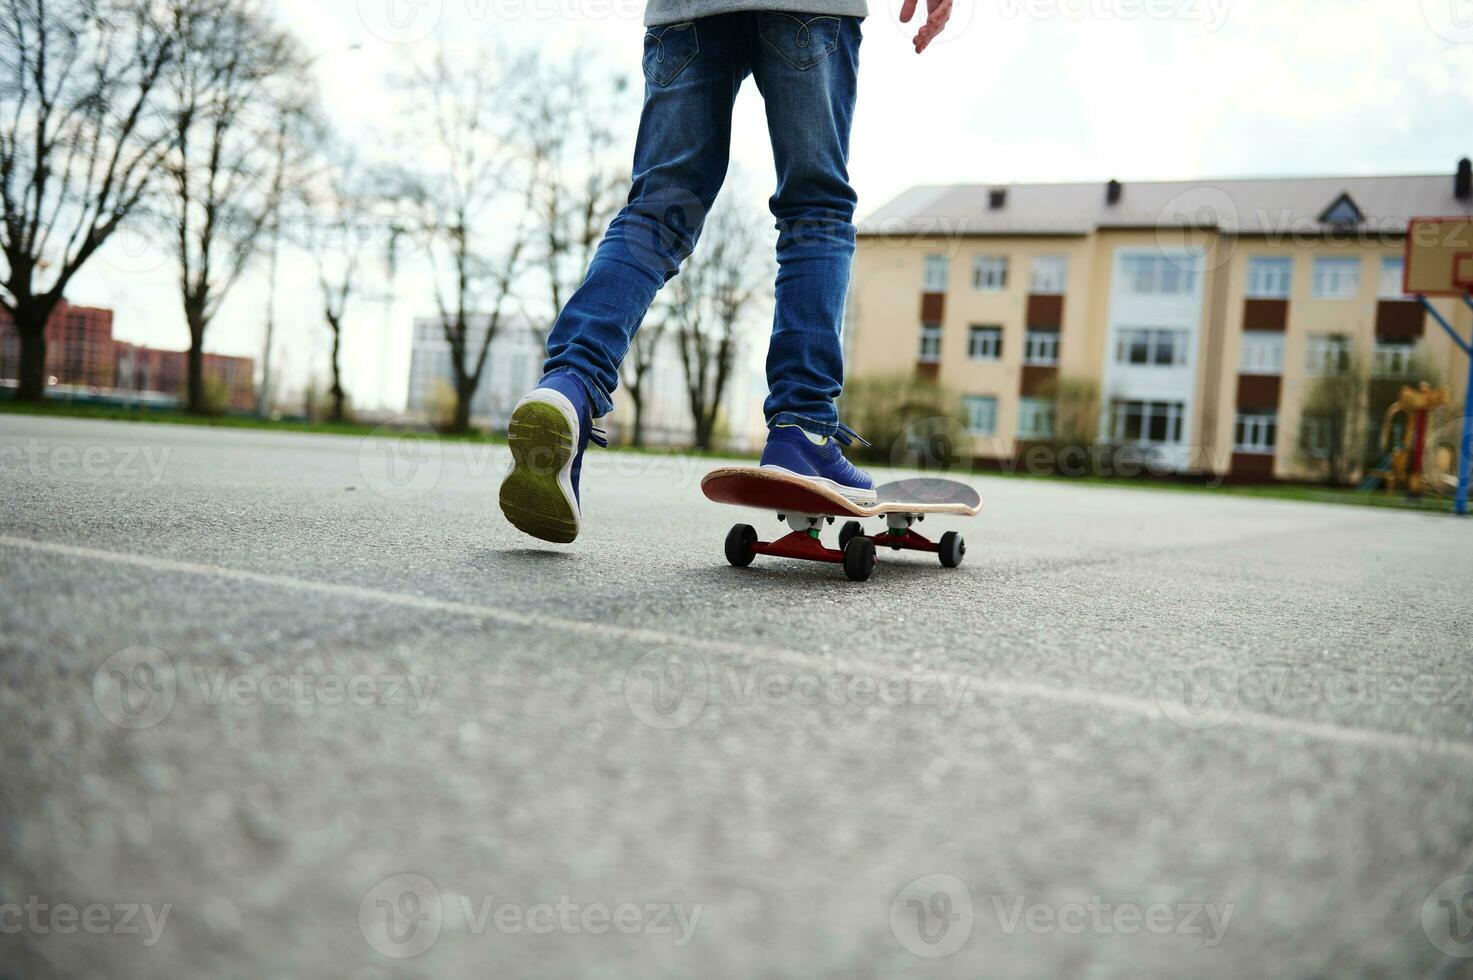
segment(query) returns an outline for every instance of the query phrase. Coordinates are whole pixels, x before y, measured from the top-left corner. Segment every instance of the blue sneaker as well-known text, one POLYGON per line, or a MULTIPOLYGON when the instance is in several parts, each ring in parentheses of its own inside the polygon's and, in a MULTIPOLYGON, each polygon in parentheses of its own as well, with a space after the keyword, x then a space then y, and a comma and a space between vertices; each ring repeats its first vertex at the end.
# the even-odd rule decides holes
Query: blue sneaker
POLYGON ((876 499, 873 480, 870 475, 852 465, 842 454, 840 443, 847 445, 859 436, 846 426, 841 425, 838 432, 817 444, 805 430, 793 425, 779 425, 772 428, 760 464, 762 468, 775 469, 825 486, 858 503, 873 503, 876 499))
POLYGON ((601 431, 593 428, 590 401, 581 383, 571 374, 563 373, 545 378, 513 408, 508 424, 508 441, 515 465, 500 487, 500 506, 509 521, 521 531, 548 542, 569 543, 575 539, 581 527, 579 484, 584 453, 590 441, 603 447, 608 444, 601 431))

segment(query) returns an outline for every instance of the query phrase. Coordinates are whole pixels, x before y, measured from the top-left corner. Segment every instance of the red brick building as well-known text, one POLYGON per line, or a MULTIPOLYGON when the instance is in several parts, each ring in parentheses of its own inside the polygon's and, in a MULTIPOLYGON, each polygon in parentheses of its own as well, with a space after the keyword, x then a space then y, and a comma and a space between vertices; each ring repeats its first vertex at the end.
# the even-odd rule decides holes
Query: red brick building
MULTIPOLYGON (((46 370, 48 383, 101 388, 113 387, 114 382, 114 342, 112 336, 113 311, 104 309, 73 306, 62 300, 54 310, 47 326, 47 347, 46 370)), ((17 379, 19 372, 19 337, 8 312, 0 307, 0 379, 17 379)))
MULTIPOLYGON (((188 352, 164 350, 114 340, 115 387, 121 391, 140 392, 158 392, 182 396, 186 389, 188 373, 188 352)), ((225 396, 225 408, 246 411, 256 408, 256 393, 254 385, 254 360, 250 358, 204 353, 204 374, 207 384, 222 386, 225 396)))
MULTIPOLYGON (((113 315, 112 310, 73 306, 63 301, 54 311, 47 327, 47 384, 97 389, 99 394, 139 392, 158 393, 182 399, 187 387, 188 352, 159 349, 116 340, 112 337, 113 315)), ((245 411, 255 408, 254 359, 206 353, 204 357, 204 373, 208 385, 223 389, 225 409, 245 411)), ((0 308, 0 382, 17 380, 19 371, 19 338, 8 312, 0 308)))

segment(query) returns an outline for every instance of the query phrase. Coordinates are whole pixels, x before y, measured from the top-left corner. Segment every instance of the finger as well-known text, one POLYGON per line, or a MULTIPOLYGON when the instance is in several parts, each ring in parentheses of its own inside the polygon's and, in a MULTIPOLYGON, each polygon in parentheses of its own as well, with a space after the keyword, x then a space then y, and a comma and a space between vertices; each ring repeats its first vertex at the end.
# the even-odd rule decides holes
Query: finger
POLYGON ((953 8, 953 0, 942 0, 930 12, 927 22, 916 35, 916 50, 918 54, 924 51, 944 28, 948 21, 953 8))
MULTIPOLYGON (((921 27, 913 38, 913 44, 917 53, 919 53, 924 49, 925 43, 924 39, 926 30, 930 22, 930 5, 937 0, 928 0, 928 13, 926 23, 921 25, 921 27)), ((907 8, 913 8, 914 4, 910 0, 906 0, 907 8)), ((902 20, 908 22, 908 18, 903 15, 902 20)))
POLYGON ((905 0, 900 12, 900 21, 903 23, 909 23, 915 12, 918 0, 905 0))

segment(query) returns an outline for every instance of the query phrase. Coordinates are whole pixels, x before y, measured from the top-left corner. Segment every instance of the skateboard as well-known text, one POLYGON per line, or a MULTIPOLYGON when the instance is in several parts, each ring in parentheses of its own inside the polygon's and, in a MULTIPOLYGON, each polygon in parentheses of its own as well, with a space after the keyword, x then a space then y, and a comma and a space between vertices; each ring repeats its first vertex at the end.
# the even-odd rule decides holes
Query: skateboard
POLYGON ((943 567, 956 568, 965 556, 965 541, 957 532, 946 532, 934 543, 912 529, 928 515, 976 516, 983 505, 979 494, 971 486, 952 480, 921 478, 892 482, 876 488, 877 501, 865 504, 853 502, 834 490, 778 470, 749 467, 732 467, 713 470, 702 479, 702 491, 713 502, 771 510, 790 528, 790 533, 776 541, 762 542, 752 526, 738 523, 726 536, 725 553, 730 565, 748 567, 758 554, 840 564, 851 581, 866 581, 872 576, 878 548, 936 553, 943 567), (860 521, 846 521, 839 533, 839 549, 826 548, 821 541, 820 527, 842 516, 886 519, 886 530, 869 536, 860 521))

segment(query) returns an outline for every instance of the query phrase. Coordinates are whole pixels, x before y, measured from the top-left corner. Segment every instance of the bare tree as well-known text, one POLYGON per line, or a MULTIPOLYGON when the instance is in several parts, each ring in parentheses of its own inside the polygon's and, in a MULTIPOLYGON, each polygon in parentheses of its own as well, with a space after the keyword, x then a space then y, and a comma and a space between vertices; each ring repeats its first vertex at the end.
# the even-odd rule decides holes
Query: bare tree
POLYGON ((18 400, 35 401, 45 397, 46 323, 75 275, 138 208, 151 188, 169 146, 170 130, 157 112, 163 74, 176 55, 175 39, 147 0, 5 0, 0 7, 0 205, 4 205, 0 243, 7 265, 1 285, 0 303, 14 321, 20 340, 18 400))
POLYGON ((190 334, 187 401, 190 412, 207 411, 203 367, 204 334, 231 288, 239 281, 293 178, 289 176, 305 158, 312 118, 307 97, 307 79, 297 44, 267 16, 260 0, 171 0, 173 30, 185 48, 169 78, 174 145, 169 164, 172 216, 184 311, 190 334))
POLYGON ((302 192, 310 218, 312 244, 321 296, 323 318, 331 336, 330 365, 331 421, 345 421, 348 395, 344 387, 341 357, 344 327, 350 302, 358 295, 367 264, 376 248, 386 245, 379 233, 382 195, 380 179, 349 150, 336 151, 328 170, 302 192))
POLYGON ((725 390, 737 353, 739 328, 759 288, 764 284, 771 268, 757 218, 725 207, 716 208, 707 222, 699 247, 673 282, 672 304, 677 311, 677 339, 686 382, 688 404, 693 419, 695 448, 710 450, 725 390))
POLYGON ((490 347, 511 307, 530 241, 527 213, 528 181, 511 140, 509 112, 517 97, 521 66, 489 52, 454 58, 441 49, 427 66, 416 71, 401 84, 405 97, 424 129, 413 138, 424 162, 402 193, 411 206, 413 224, 422 236, 431 268, 439 320, 450 349, 456 401, 451 428, 457 432, 469 430, 471 405, 482 378, 490 347))
POLYGON ((1348 352, 1326 363, 1325 372, 1313 380, 1303 402, 1300 453, 1310 463, 1321 467, 1327 485, 1338 486, 1349 481, 1363 458, 1369 372, 1362 360, 1348 352))
POLYGON ((566 60, 531 62, 528 75, 533 81, 521 106, 521 129, 529 163, 531 183, 530 203, 537 223, 536 262, 544 278, 549 303, 547 316, 533 319, 533 331, 544 342, 565 302, 582 280, 610 221, 622 205, 629 174, 625 157, 615 150, 619 107, 629 82, 621 76, 590 78, 590 74, 606 75, 600 58, 582 50, 566 60))

